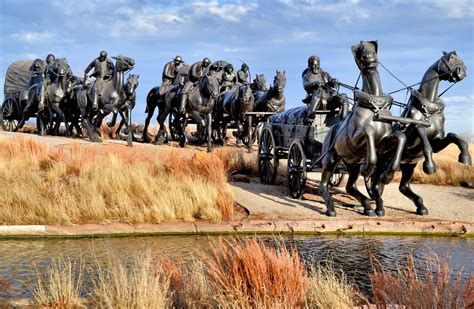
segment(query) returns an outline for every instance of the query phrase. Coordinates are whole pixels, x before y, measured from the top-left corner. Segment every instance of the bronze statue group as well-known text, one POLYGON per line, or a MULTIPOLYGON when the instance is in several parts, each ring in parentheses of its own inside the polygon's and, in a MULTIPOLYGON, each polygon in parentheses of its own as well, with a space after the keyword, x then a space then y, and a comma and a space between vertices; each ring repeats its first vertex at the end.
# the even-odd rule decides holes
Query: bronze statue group
MULTIPOLYGON (((385 215, 382 197, 383 187, 392 181, 395 171, 401 171, 400 191, 415 203, 417 215, 429 214, 420 197, 410 189, 410 182, 417 162, 424 157, 423 170, 430 175, 437 170, 431 154, 440 151, 453 142, 460 150, 459 163, 472 165, 467 143, 455 134, 444 132, 444 103, 437 92, 441 81, 455 83, 465 79, 467 68, 455 52, 445 53, 424 74, 417 90, 412 86, 407 88, 411 95, 400 117, 391 115, 390 109, 396 102, 382 91, 377 59, 378 45, 376 41, 363 41, 352 47, 353 57, 360 72, 361 88, 348 86, 354 95, 353 102, 344 94, 339 92, 340 87, 348 87, 321 69, 319 56, 311 56, 302 75, 303 87, 307 94, 302 106, 285 111, 284 89, 286 82, 285 71, 276 71, 272 86, 268 88, 263 74, 258 74, 251 83, 248 64, 243 63, 236 73, 233 65, 223 60, 213 61, 207 57, 188 66, 179 55, 167 63, 163 69, 161 85, 150 90, 146 99, 146 118, 142 138, 144 142, 151 142, 148 132, 150 121, 157 107, 159 127, 153 143, 163 144, 176 139, 183 148, 188 142, 186 128, 189 121, 196 122, 196 139, 207 144, 208 151, 212 150, 213 144, 225 145, 229 123, 235 125, 234 135, 239 143, 243 142, 251 146, 255 138, 258 124, 284 124, 291 129, 301 126, 310 129, 319 112, 332 117, 317 150, 309 150, 308 164, 321 164, 321 181, 319 189, 327 208, 326 215, 335 217, 336 211, 327 186, 338 164, 342 163, 349 175, 345 191, 361 202, 366 216, 385 215), (375 210, 371 205, 371 199, 359 191, 355 184, 360 174, 365 178, 370 197, 375 201, 375 210), (168 118, 168 127, 164 124, 168 118)), ((65 59, 57 59, 50 53, 44 61, 37 59, 29 66, 29 81, 24 90, 5 92, 6 98, 2 107, 2 126, 14 131, 22 127, 29 118, 36 115, 39 134, 58 134, 60 125, 64 123, 66 136, 85 134, 92 142, 101 141, 99 130, 105 116, 113 112, 112 120, 106 124, 113 128, 119 113, 122 119, 117 134, 125 124, 128 144, 132 145, 131 112, 135 105, 139 76, 134 74, 125 75, 136 65, 132 58, 121 56, 113 57, 115 63, 107 57, 107 52, 102 51, 87 67, 82 78, 74 76, 65 59), (87 82, 89 77, 94 77, 94 82, 87 82), (10 125, 17 118, 18 125, 10 125)), ((297 190, 293 197, 300 197, 303 191, 297 190)), ((299 180, 289 176, 289 182, 299 180)), ((304 161, 302 168, 307 169, 304 161)))

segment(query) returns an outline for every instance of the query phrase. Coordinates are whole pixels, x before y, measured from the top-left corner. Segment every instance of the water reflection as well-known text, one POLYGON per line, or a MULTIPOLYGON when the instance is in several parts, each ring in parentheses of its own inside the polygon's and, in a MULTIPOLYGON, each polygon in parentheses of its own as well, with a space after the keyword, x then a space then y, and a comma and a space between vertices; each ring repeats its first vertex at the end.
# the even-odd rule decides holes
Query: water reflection
MULTIPOLYGON (((21 297, 26 298, 30 297, 30 286, 36 271, 44 273, 52 259, 62 256, 69 258, 74 261, 82 261, 87 266, 95 267, 97 262, 105 264, 107 258, 116 256, 126 259, 131 259, 139 254, 149 251, 154 255, 164 258, 178 258, 187 259, 197 255, 202 250, 209 250, 209 238, 205 236, 163 236, 159 237, 137 237, 86 239, 66 239, 18 240, 0 240, 0 278, 11 279, 12 286, 8 294, 0 292, 0 298, 21 297)), ((363 292, 369 292, 368 273, 372 270, 371 255, 375 256, 387 269, 396 270, 397 265, 406 265, 406 256, 412 252, 416 259, 433 252, 443 259, 449 256, 452 269, 456 272, 464 266, 463 278, 467 279, 474 271, 474 260, 469 257, 474 256, 474 240, 458 238, 390 237, 295 236, 282 238, 274 237, 262 237, 267 243, 274 243, 283 240, 288 247, 296 247, 305 261, 323 264, 330 260, 334 268, 343 270, 351 282, 355 283, 363 292)))

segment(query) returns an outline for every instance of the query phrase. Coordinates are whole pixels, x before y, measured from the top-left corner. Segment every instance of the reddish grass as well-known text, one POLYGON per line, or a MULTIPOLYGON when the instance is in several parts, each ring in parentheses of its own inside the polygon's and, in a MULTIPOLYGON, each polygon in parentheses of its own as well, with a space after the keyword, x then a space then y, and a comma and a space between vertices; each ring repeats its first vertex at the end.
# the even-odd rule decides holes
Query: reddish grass
POLYGON ((384 270, 379 262, 375 260, 376 267, 370 277, 373 292, 376 304, 380 306, 397 305, 402 305, 408 308, 472 308, 474 305, 474 276, 473 274, 465 284, 461 280, 461 272, 455 273, 455 279, 451 279, 453 274, 449 266, 447 261, 440 262, 438 257, 429 257, 423 260, 423 264, 415 262, 414 258, 411 254, 408 259, 408 264, 405 268, 401 269, 395 274, 390 274, 384 270))

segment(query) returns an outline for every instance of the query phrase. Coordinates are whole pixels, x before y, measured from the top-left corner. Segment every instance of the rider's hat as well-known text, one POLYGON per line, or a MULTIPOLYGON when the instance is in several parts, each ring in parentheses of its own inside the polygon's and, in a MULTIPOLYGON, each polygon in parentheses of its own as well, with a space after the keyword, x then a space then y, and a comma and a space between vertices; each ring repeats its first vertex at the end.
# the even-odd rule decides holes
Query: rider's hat
POLYGON ((178 55, 172 60, 174 61, 181 62, 179 63, 183 62, 182 57, 179 55, 178 55))

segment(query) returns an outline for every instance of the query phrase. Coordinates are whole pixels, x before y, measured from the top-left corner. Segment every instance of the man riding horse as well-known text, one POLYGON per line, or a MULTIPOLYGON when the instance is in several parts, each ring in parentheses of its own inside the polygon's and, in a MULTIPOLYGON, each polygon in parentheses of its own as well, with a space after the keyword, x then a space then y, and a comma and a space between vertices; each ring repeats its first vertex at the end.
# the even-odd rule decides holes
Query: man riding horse
POLYGON ((92 110, 95 111, 98 109, 99 96, 101 96, 105 81, 110 80, 112 76, 114 71, 114 67, 113 62, 107 57, 107 53, 104 49, 97 58, 92 61, 84 71, 84 81, 87 80, 87 75, 90 70, 94 67, 94 73, 89 75, 96 78, 94 85, 92 89, 93 99, 92 110))
POLYGON ((232 64, 228 63, 224 69, 224 71, 222 77, 221 87, 220 92, 225 92, 223 91, 230 90, 237 82, 237 78, 233 68, 232 64))
POLYGON ((210 59, 206 57, 201 62, 197 62, 193 64, 190 68, 188 72, 187 79, 181 92, 181 96, 180 105, 178 106, 182 107, 180 113, 184 114, 185 110, 184 110, 186 102, 190 93, 193 91, 202 76, 204 71, 208 68, 211 63, 210 59))
POLYGON ((341 95, 337 95, 335 88, 338 84, 338 81, 320 68, 320 57, 313 55, 308 58, 308 66, 302 73, 303 86, 307 93, 306 98, 302 99, 303 103, 308 104, 308 114, 309 118, 312 118, 317 110, 332 110, 341 109, 341 119, 346 117, 348 110, 348 102, 341 95))
POLYGON ((178 68, 183 61, 181 56, 177 55, 173 60, 165 64, 162 75, 162 83, 159 90, 159 95, 163 98, 166 93, 169 89, 173 82, 173 81, 178 73, 179 69, 178 68))

